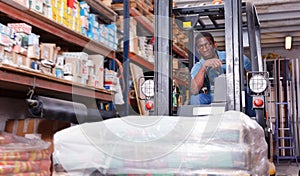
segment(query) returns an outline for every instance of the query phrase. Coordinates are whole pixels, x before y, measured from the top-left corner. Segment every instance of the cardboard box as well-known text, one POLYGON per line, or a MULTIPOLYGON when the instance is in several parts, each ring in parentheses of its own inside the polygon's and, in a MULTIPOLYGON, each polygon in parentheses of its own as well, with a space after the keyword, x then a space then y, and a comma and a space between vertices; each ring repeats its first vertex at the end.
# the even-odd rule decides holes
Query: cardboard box
POLYGON ((37 35, 33 33, 32 33, 28 35, 28 45, 39 45, 39 41, 40 35, 37 35))
POLYGON ((82 74, 82 63, 80 59, 74 58, 72 58, 68 57, 70 58, 65 58, 65 62, 64 71, 65 74, 70 74, 74 76, 74 77, 76 76, 80 76, 81 78, 82 74))
POLYGON ((4 57, 2 61, 4 63, 9 64, 13 64, 13 53, 11 52, 4 51, 4 57))
POLYGON ((40 46, 41 54, 40 58, 42 59, 46 59, 54 62, 54 54, 56 53, 54 53, 56 49, 56 44, 50 43, 42 43, 40 46))
POLYGON ((27 57, 29 58, 40 59, 40 47, 37 45, 31 45, 33 46, 28 46, 27 51, 27 57))
POLYGON ((89 60, 93 61, 93 62, 95 66, 95 76, 94 80, 96 81, 93 81, 97 88, 105 88, 103 87, 104 73, 104 56, 100 55, 89 55, 89 60))
POLYGON ((46 74, 53 75, 52 70, 52 68, 50 67, 48 67, 41 65, 40 64, 40 68, 41 72, 46 74))
POLYGON ((14 52, 13 51, 12 57, 13 55, 12 61, 13 59, 13 64, 17 65, 18 66, 22 66, 20 65, 25 66, 29 68, 30 68, 30 59, 28 58, 24 55, 14 52))
POLYGON ((32 31, 32 26, 28 25, 25 23, 8 23, 8 27, 12 28, 15 32, 30 34, 32 31))
POLYGON ((12 28, 3 24, 0 23, 0 34, 3 34, 9 37, 13 38, 14 36, 14 32, 12 28))
POLYGON ((43 1, 45 0, 31 0, 31 6, 30 7, 31 9, 40 13, 43 13, 43 1))
POLYGON ((29 8, 29 0, 14 0, 12 1, 16 2, 21 5, 27 8, 29 8))
POLYGON ((55 67, 57 68, 64 69, 64 67, 65 57, 61 55, 58 55, 55 62, 55 67))
POLYGON ((0 34, 0 44, 5 46, 9 46, 11 44, 9 36, 2 34, 0 34))

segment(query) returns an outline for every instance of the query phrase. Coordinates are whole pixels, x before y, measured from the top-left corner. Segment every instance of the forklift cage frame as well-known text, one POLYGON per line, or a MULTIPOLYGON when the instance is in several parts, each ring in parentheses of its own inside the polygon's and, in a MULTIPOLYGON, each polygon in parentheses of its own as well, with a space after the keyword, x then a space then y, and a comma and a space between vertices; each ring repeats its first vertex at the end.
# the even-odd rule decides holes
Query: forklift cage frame
MULTIPOLYGON (((199 31, 217 29, 225 29, 226 63, 226 82, 227 86, 226 99, 226 110, 233 110, 242 111, 242 92, 244 88, 243 80, 241 77, 244 71, 243 66, 243 28, 245 34, 247 33, 248 37, 250 56, 252 67, 252 71, 263 71, 263 63, 261 55, 260 32, 260 25, 255 7, 254 5, 249 2, 226 0, 223 4, 213 5, 207 5, 191 7, 178 7, 171 9, 166 7, 172 6, 172 0, 155 0, 155 42, 154 46, 155 60, 155 73, 154 77, 155 85, 155 95, 154 99, 156 105, 154 111, 156 115, 171 115, 171 98, 169 96, 168 101, 169 102, 168 109, 169 114, 161 114, 159 107, 166 105, 159 102, 165 102, 158 92, 163 92, 164 95, 171 95, 171 86, 170 79, 165 78, 172 78, 172 53, 171 46, 172 33, 171 26, 172 12, 176 15, 177 23, 184 22, 185 19, 190 20, 190 29, 184 29, 184 26, 178 26, 185 30, 189 30, 189 42, 188 46, 189 54, 189 66, 190 70, 194 62, 194 35, 195 31, 199 31), (205 16, 212 22, 207 25, 200 17, 205 16), (218 20, 224 20, 224 23, 218 23, 218 20), (169 18, 169 22, 165 20, 169 18), (167 28, 165 24, 169 24, 167 28), (161 86, 165 84, 167 86, 161 86)), ((264 114, 265 115, 264 109, 255 109, 256 113, 256 119, 261 125, 265 124, 264 114)))

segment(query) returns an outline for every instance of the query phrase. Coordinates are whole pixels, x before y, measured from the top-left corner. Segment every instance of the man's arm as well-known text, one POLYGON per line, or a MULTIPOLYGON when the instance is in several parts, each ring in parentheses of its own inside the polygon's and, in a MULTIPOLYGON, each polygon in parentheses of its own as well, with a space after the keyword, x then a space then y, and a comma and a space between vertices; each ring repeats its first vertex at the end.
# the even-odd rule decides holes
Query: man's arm
POLYGON ((191 93, 194 94, 198 94, 200 90, 203 86, 204 82, 204 77, 206 72, 206 68, 209 67, 216 68, 223 65, 220 59, 216 58, 213 59, 210 59, 205 61, 202 65, 194 78, 192 79, 191 84, 191 93))
POLYGON ((203 86, 204 82, 204 77, 206 70, 207 69, 203 66, 202 66, 194 78, 192 79, 191 84, 191 94, 196 95, 194 94, 198 94, 200 90, 203 86))

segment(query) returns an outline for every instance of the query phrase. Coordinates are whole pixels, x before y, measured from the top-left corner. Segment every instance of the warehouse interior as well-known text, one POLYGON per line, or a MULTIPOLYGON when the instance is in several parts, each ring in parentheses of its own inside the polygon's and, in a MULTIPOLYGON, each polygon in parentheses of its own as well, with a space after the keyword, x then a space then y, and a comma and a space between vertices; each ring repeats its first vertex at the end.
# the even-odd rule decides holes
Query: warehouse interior
MULTIPOLYGON (((298 175, 300 152, 300 22, 300 0, 239 0, 235 2, 228 0, 0 0, 0 175, 32 175, 36 176, 95 175, 223 175, 298 175), (192 105, 191 100, 192 68, 201 59, 195 45, 195 35, 203 31, 209 31, 214 37, 217 50, 231 52, 226 58, 226 76, 220 76, 219 89, 215 83, 214 101, 208 105, 192 105), (263 90, 258 92, 252 90, 250 78, 258 75, 266 81, 263 90), (239 64, 244 63, 235 57, 244 55, 251 60, 253 70, 245 72, 239 64), (190 20, 193 13, 204 14, 197 17, 196 26, 190 20), (251 94, 250 107, 245 94, 251 94), (258 105, 254 99, 259 98, 263 103, 258 105), (251 36, 251 29, 255 29, 255 36, 251 36), (248 109, 255 114, 249 116, 248 109), (248 12, 250 6, 254 11, 248 12), (253 17, 253 23, 248 23, 253 17), (256 42, 253 46, 252 39, 256 42)), ((254 88, 259 88, 259 83, 255 82, 254 88)))

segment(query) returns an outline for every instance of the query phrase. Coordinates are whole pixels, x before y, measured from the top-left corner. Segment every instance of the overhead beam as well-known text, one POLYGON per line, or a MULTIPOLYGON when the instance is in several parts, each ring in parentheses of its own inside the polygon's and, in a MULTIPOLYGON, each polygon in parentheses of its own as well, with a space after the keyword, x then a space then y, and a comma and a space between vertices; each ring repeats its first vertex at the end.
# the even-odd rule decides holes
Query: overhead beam
POLYGON ((268 4, 266 5, 257 5, 256 7, 257 11, 261 14, 268 13, 277 12, 275 13, 283 12, 287 11, 287 9, 290 11, 298 11, 300 6, 300 1, 295 2, 281 4, 273 5, 268 4))
POLYGON ((257 6, 262 5, 276 5, 283 4, 292 3, 299 2, 299 0, 283 0, 285 1, 281 0, 274 0, 262 1, 252 0, 248 0, 254 3, 253 4, 257 6))
POLYGON ((274 21, 266 21, 262 23, 261 24, 261 29, 264 28, 282 27, 298 26, 296 25, 300 26, 300 19, 286 19, 288 20, 274 21))
POLYGON ((290 11, 286 11, 277 13, 278 12, 274 13, 276 12, 270 13, 262 13, 264 14, 259 13, 258 17, 259 17, 260 22, 269 21, 274 21, 290 19, 299 19, 300 17, 300 11, 298 10, 294 10, 290 11))

